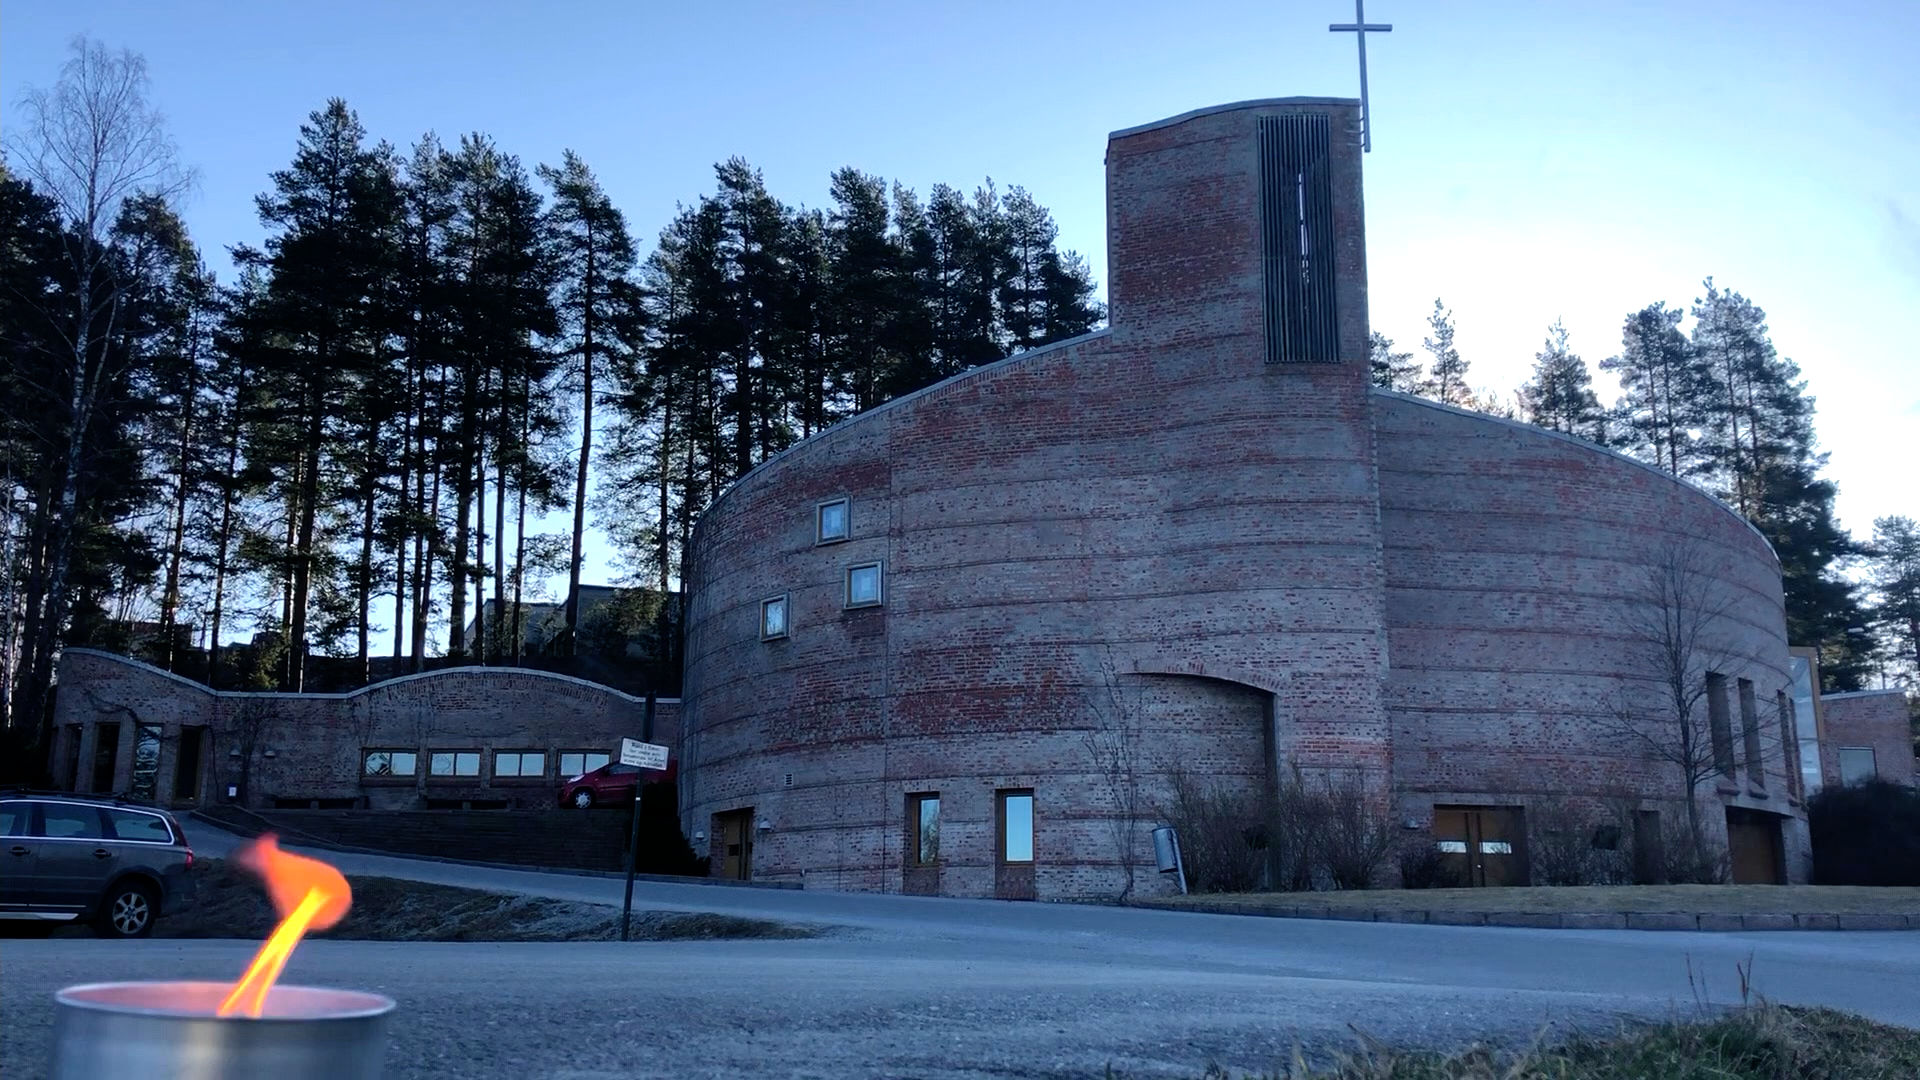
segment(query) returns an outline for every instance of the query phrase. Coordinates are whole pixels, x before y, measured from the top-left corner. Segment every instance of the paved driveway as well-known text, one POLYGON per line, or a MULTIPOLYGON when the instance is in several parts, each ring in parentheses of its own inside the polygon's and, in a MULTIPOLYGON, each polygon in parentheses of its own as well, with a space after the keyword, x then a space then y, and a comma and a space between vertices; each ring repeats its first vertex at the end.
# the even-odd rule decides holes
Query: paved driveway
MULTIPOLYGON (((1624 1015, 1657 1016, 1738 998, 1736 965, 1752 959, 1756 988, 1783 1001, 1831 1005, 1920 1027, 1920 933, 1700 933, 1550 931, 1281 920, 1123 909, 639 883, 635 906, 731 912, 832 924, 833 935, 811 941, 600 944, 427 944, 314 941, 300 948, 289 979, 379 989, 398 999, 391 1076, 482 1078, 765 1075, 838 1077, 1099 1076, 1109 1062, 1128 1075, 1195 1076, 1211 1060, 1250 1068, 1274 1064, 1298 1040, 1313 1048, 1352 1043, 1351 1024, 1385 1040, 1456 1043, 1484 1034, 1525 1037, 1546 1023, 1608 1025, 1624 1015)), ((0 1006, 7 1016, 0 1075, 34 1076, 45 1060, 52 989, 89 978, 234 977, 254 943, 58 941, 0 942, 0 1006)), ((480 869, 382 857, 327 856, 347 870, 617 904, 622 882, 609 879, 480 869)), ((196 847, 211 854, 219 842, 196 831, 196 847)))

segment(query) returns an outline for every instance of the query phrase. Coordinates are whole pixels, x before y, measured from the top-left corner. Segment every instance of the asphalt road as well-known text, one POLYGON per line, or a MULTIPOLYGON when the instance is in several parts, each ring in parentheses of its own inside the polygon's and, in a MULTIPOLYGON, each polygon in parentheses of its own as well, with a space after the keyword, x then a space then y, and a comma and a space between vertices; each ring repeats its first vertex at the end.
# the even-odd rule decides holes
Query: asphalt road
MULTIPOLYGON (((802 941, 602 944, 437 944, 310 941, 295 954, 288 980, 380 990, 398 1000, 389 1076, 472 1080, 680 1076, 919 1077, 1100 1076, 1108 1065, 1128 1076, 1196 1076, 1211 1061, 1250 1069, 1277 1064, 1298 1041, 1311 1049, 1354 1045, 1353 1026, 1387 1042, 1454 1045, 1479 1037, 1526 1038, 1545 1025, 1609 1026, 1625 1016, 1660 1016, 1738 1000, 1737 965, 1752 960, 1755 989, 1784 1002, 1831 1005, 1920 1028, 1920 934, 1795 932, 1738 934, 1466 928, 1264 919, 1066 905, 1025 904, 639 883, 635 906, 730 912, 832 925, 829 937, 802 941)), ((0 941, 0 1075, 40 1076, 49 1052, 53 989, 75 982, 125 978, 233 978, 245 964, 254 942, 0 941)), ((458 867, 409 860, 327 855, 343 869, 618 904, 618 880, 458 867)), ((223 841, 195 830, 196 848, 213 854, 223 841)))

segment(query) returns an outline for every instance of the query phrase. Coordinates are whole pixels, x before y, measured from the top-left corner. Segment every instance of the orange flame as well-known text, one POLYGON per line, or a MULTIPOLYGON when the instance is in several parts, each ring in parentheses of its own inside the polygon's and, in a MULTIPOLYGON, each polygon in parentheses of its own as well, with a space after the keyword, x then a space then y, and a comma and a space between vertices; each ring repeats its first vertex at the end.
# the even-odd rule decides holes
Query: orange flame
POLYGON ((240 1013, 256 1019, 263 1015, 267 994, 283 970, 295 946, 309 929, 323 930, 334 926, 345 916, 351 904, 351 891, 345 878, 335 868, 317 860, 280 850, 273 834, 265 834, 240 852, 237 861, 262 876, 281 921, 264 943, 243 975, 216 1011, 222 1017, 240 1013))

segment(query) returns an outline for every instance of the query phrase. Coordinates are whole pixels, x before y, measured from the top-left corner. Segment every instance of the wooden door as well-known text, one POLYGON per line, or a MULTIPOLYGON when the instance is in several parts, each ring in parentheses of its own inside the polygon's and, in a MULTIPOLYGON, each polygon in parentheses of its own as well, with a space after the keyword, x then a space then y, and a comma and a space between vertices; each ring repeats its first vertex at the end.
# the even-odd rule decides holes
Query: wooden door
POLYGON ((996 799, 996 897, 1011 900, 1036 900, 1035 867, 1036 829, 1034 792, 1029 789, 997 791, 996 799))
POLYGON ((1779 815, 1730 806, 1726 811, 1729 852, 1733 884, 1785 884, 1784 857, 1779 815))
POLYGON ((730 880, 750 880, 752 851, 752 808, 716 814, 717 824, 715 831, 721 842, 721 877, 730 880))
POLYGON ((1433 833, 1437 847, 1459 885, 1480 887, 1494 887, 1526 884, 1526 879, 1524 814, 1519 807, 1491 807, 1456 806, 1435 808, 1433 833))

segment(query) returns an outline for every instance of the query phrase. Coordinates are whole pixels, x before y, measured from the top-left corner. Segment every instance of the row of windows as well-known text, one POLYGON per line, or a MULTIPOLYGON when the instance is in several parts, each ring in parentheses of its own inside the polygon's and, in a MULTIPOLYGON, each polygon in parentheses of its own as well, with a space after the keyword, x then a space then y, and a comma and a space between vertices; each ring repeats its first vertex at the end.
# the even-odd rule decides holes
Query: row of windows
MULTIPOLYGON (((1736 756, 1728 678, 1723 673, 1707 672, 1705 682, 1710 738, 1715 767, 1723 776, 1734 777, 1736 770, 1736 756)), ((1757 787, 1765 787, 1766 769, 1763 734, 1752 680, 1740 677, 1737 681, 1737 699, 1740 718, 1740 749, 1749 782, 1757 787)), ((1798 772, 1792 759, 1798 748, 1793 736, 1790 707, 1784 689, 1776 694, 1776 708, 1783 765, 1790 793, 1797 793, 1798 772)))
POLYGON ((175 840, 167 821, 158 814, 78 803, 17 801, 0 803, 0 836, 80 840, 112 840, 170 844, 175 840))
MULTIPOLYGON (((1027 789, 998 791, 996 797, 997 860, 1006 864, 1032 863, 1034 858, 1034 791, 1027 789)), ((907 795, 908 855, 909 866, 934 867, 940 862, 940 795, 936 792, 911 794, 907 795)))
MULTIPOLYGON (((850 566, 846 572, 842 606, 849 609, 881 606, 883 602, 883 576, 882 563, 878 561, 850 566)), ((760 636, 763 641, 787 638, 790 628, 790 598, 785 593, 762 600, 760 614, 760 636)))
MULTIPOLYGON (((363 778, 404 779, 417 776, 423 754, 413 750, 387 749, 368 749, 363 752, 363 778)), ((425 755, 428 776, 440 778, 477 778, 480 774, 483 750, 429 750, 425 755)), ((540 778, 545 777, 548 752, 541 750, 493 750, 492 776, 499 778, 540 778)), ((576 776, 603 767, 611 761, 611 754, 603 751, 568 750, 557 753, 557 775, 563 778, 576 776)))

